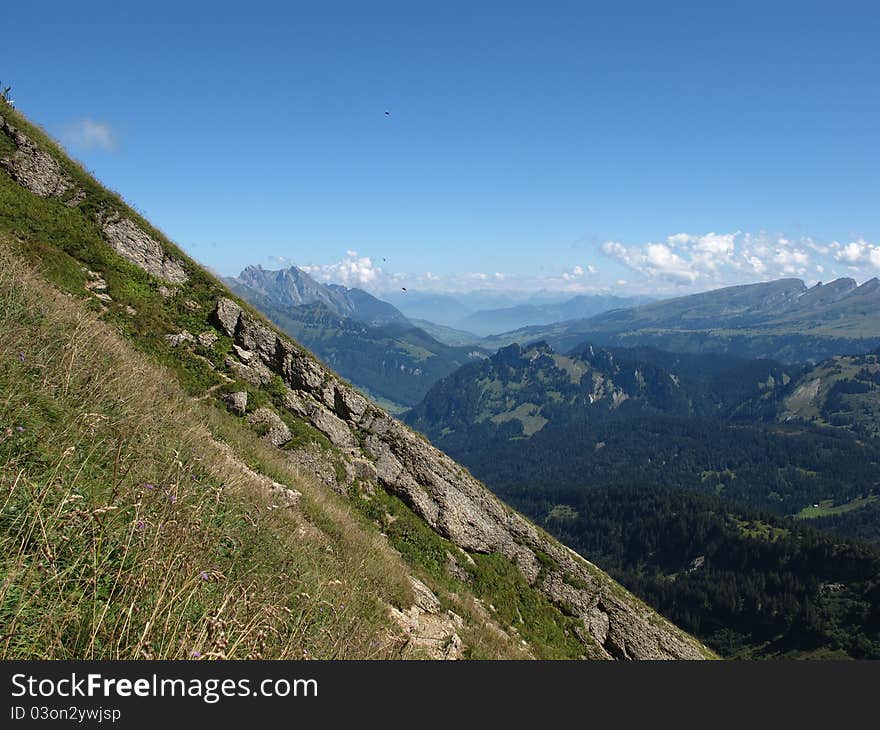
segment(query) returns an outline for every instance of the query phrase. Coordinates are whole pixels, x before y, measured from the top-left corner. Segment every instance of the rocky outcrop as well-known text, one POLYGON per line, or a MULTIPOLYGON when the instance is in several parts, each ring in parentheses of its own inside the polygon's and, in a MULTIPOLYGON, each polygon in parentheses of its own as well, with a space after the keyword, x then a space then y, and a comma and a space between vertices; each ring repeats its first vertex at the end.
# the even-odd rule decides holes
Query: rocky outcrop
POLYGON ((390 611, 392 617, 404 632, 407 643, 404 649, 404 656, 421 654, 430 659, 439 660, 455 660, 463 658, 463 643, 457 632, 464 624, 463 619, 451 611, 442 612, 440 602, 429 587, 414 577, 410 577, 415 603, 408 609, 403 611, 392 607, 390 611))
MULTIPOLYGON (((52 156, 38 148, 35 143, 7 121, 4 116, 0 116, 0 131, 11 139, 17 148, 12 154, 0 159, 0 166, 18 183, 33 193, 43 198, 60 197, 73 187, 74 183, 62 170, 60 166, 52 156)), ((78 203, 85 197, 80 190, 71 198, 78 203)))
POLYGON ((221 398, 229 407, 231 411, 239 415, 244 415, 246 411, 248 399, 248 394, 244 391, 240 391, 222 395, 221 398))
POLYGON ((292 436, 290 429, 277 413, 266 407, 262 407, 257 409, 248 417, 248 421, 253 425, 263 426, 266 430, 265 439, 275 446, 281 446, 291 440, 292 436))
POLYGON ((376 479, 388 490, 398 495, 437 532, 464 550, 477 553, 501 553, 518 566, 523 575, 565 613, 580 618, 583 628, 578 633, 592 655, 629 659, 701 659, 707 652, 698 642, 669 623, 616 584, 598 568, 544 534, 522 516, 505 506, 466 470, 401 423, 381 411, 351 387, 337 379, 296 344, 280 336, 230 298, 220 298, 213 314, 213 323, 239 347, 238 358, 248 357, 281 377, 288 389, 284 399, 285 407, 314 426, 353 458, 368 458, 374 465, 376 479))
POLYGON ((99 221, 105 238, 110 246, 118 253, 129 261, 162 281, 174 284, 180 284, 187 281, 188 277, 181 261, 168 257, 160 243, 144 231, 130 219, 114 213, 108 213, 101 216, 99 221))

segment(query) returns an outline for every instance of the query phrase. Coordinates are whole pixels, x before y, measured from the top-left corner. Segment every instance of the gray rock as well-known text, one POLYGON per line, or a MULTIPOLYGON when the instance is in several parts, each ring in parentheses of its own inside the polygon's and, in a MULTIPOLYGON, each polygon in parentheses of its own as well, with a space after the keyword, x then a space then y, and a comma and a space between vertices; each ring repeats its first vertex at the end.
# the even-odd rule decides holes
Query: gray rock
POLYGON ((411 576, 409 578, 414 596, 414 605, 426 613, 433 614, 439 614, 441 607, 440 601, 427 585, 415 577, 411 576))
POLYGON ((253 385, 258 386, 266 385, 273 379, 274 375, 267 367, 255 359, 251 365, 244 364, 235 358, 227 356, 224 361, 225 365, 231 370, 236 379, 242 380, 253 385))
POLYGON ((228 404, 231 410, 239 415, 244 415, 247 407, 248 395, 246 391, 240 391, 223 395, 221 399, 228 404))
POLYGON ((145 232, 131 220, 116 214, 108 213, 101 216, 99 221, 106 240, 115 251, 128 260, 157 278, 169 283, 178 284, 186 282, 188 278, 181 261, 167 257, 161 244, 145 232))
POLYGON ((212 329, 199 334, 197 338, 200 345, 205 348, 211 348, 217 341, 219 339, 217 334, 212 329))
POLYGON ((218 300, 217 305, 212 315, 212 320, 220 329, 223 333, 230 337, 234 337, 237 326, 242 310, 240 306, 230 299, 223 297, 218 300))
POLYGON ((180 293, 180 289, 177 285, 172 286, 160 285, 157 290, 164 299, 169 299, 174 297, 180 293))
POLYGON ((17 149, 12 154, 0 159, 0 166, 9 174, 11 178, 31 192, 43 198, 60 197, 73 186, 72 180, 64 174, 56 160, 49 154, 39 149, 35 143, 7 121, 4 117, 0 116, 0 132, 11 138, 17 149))
POLYGON ((446 554, 447 561, 446 564, 447 569, 452 576, 465 583, 469 583, 471 581, 471 577, 467 570, 463 567, 452 553, 448 552, 446 554))
POLYGON ((261 407, 256 410, 248 417, 248 421, 253 425, 266 425, 268 428, 265 438, 274 446, 281 446, 291 440, 292 435, 288 426, 280 417, 277 413, 266 407, 261 407))
POLYGON ((82 189, 77 189, 71 197, 65 203, 66 206, 71 208, 76 207, 87 198, 86 193, 82 189))
POLYGON ((195 337, 186 330, 184 330, 177 334, 169 334, 165 335, 165 338, 173 348, 186 343, 195 343, 195 337))
POLYGON ((250 364, 253 360, 255 354, 235 344, 234 343, 232 347, 239 360, 246 364, 250 364))
POLYGON ((322 406, 316 406, 314 411, 309 415, 313 425, 326 435, 333 445, 342 448, 352 447, 357 445, 357 441, 344 421, 322 406))

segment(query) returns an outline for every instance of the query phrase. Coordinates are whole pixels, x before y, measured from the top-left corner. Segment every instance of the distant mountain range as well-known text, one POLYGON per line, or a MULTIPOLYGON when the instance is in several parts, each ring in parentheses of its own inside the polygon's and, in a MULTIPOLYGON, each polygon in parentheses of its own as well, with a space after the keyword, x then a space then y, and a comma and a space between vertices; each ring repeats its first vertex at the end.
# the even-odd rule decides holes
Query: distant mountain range
POLYGON ((468 315, 455 323, 458 328, 483 336, 506 332, 522 327, 548 324, 564 321, 586 318, 605 312, 636 306, 651 301, 649 297, 622 297, 595 294, 597 295, 581 295, 559 302, 538 304, 528 303, 497 309, 479 310, 468 315))
POLYGON ((731 287, 603 313, 589 318, 521 329, 483 340, 483 346, 491 349, 516 342, 523 344, 544 339, 559 351, 566 351, 586 341, 612 346, 650 346, 673 352, 721 352, 748 358, 771 358, 790 363, 824 360, 835 355, 867 353, 880 346, 880 280, 874 278, 859 286, 853 279, 842 279, 809 287, 800 279, 784 279, 771 282, 731 287))
POLYGON ((276 271, 253 266, 247 268, 237 277, 225 280, 231 289, 269 317, 273 322, 310 349, 337 372, 393 412, 399 412, 419 401, 434 382, 471 360, 486 355, 476 346, 451 346, 439 341, 413 324, 393 306, 360 289, 321 284, 297 267, 276 271))
POLYGON ((412 291, 386 294, 386 298, 410 319, 431 323, 481 337, 503 333, 522 328, 590 317, 614 309, 636 306, 654 300, 645 296, 626 297, 598 294, 588 294, 573 296, 558 292, 538 292, 525 297, 511 293, 473 292, 451 294, 412 291))
POLYGON ((360 289, 350 288, 335 284, 321 284, 296 266, 279 270, 267 270, 260 266, 248 266, 235 278, 230 281, 270 300, 274 305, 282 307, 296 307, 321 303, 333 314, 375 326, 389 324, 408 325, 408 320, 398 309, 360 289))

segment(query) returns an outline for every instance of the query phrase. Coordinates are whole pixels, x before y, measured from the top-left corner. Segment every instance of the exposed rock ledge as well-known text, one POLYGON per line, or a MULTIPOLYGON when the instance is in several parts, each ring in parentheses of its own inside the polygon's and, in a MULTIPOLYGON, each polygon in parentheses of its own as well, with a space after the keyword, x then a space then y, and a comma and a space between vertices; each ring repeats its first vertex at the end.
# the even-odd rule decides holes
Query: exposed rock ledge
POLYGON ((580 619, 583 628, 577 633, 590 655, 624 659, 703 659, 708 653, 697 641, 669 623, 615 583, 598 568, 544 534, 517 513, 505 506, 467 471, 401 423, 384 413, 350 386, 340 381, 297 345, 280 336, 229 298, 220 298, 212 317, 219 329, 232 338, 247 359, 258 362, 281 377, 289 389, 284 403, 291 411, 308 420, 334 443, 356 456, 365 456, 374 462, 378 481, 409 504, 434 529, 466 551, 482 553, 499 552, 516 564, 526 578, 565 612, 580 619), (551 557, 553 566, 538 583, 541 572, 537 552, 551 557))
POLYGON ((187 281, 188 277, 181 262, 167 256, 161 244, 145 232, 131 220, 116 214, 105 214, 99 221, 106 240, 117 253, 154 276, 168 283, 180 284, 187 281))
MULTIPOLYGON (((0 116, 0 131, 9 137, 17 148, 11 155, 0 159, 0 164, 15 181, 33 193, 43 198, 60 197, 72 187, 73 183, 62 171, 58 163, 51 155, 39 149, 35 143, 7 121, 4 117, 0 116)), ((83 198, 75 195, 74 200, 78 201, 83 198)))

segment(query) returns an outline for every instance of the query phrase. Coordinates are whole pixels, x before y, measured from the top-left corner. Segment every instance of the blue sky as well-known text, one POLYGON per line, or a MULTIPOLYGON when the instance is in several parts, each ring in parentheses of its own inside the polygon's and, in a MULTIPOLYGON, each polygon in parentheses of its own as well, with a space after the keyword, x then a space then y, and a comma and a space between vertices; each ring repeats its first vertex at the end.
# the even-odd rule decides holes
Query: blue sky
POLYGON ((668 293, 785 276, 825 280, 844 274, 863 280, 880 273, 880 88, 880 6, 875 3, 546 2, 178 3, 17 3, 3 10, 0 79, 12 85, 18 107, 60 140, 104 182, 120 192, 193 256, 223 274, 235 274, 247 264, 307 266, 316 276, 380 290, 403 286, 452 290, 477 288, 668 293))

